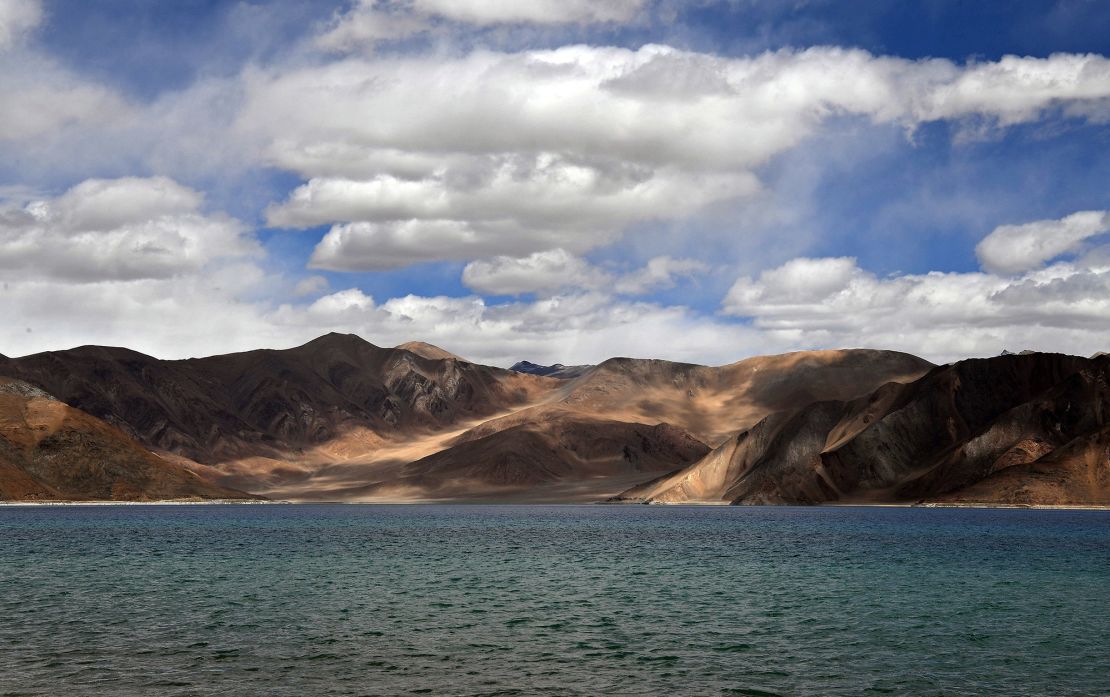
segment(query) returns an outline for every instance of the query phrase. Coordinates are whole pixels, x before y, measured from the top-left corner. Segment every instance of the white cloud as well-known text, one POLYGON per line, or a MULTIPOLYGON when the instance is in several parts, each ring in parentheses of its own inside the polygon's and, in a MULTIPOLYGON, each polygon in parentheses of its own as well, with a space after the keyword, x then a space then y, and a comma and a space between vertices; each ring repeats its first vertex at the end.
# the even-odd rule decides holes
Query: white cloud
POLYGON ((0 343, 0 354, 17 355, 84 344, 121 345, 160 357, 178 358, 268 347, 289 348, 331 331, 355 333, 383 347, 418 339, 453 347, 477 362, 507 366, 523 358, 544 362, 594 362, 615 355, 670 358, 675 360, 729 362, 764 348, 756 331, 697 315, 685 308, 616 301, 596 293, 557 295, 533 302, 487 305, 480 297, 425 297, 410 295, 378 302, 357 288, 344 289, 304 304, 275 305, 257 298, 286 283, 282 278, 270 275, 251 263, 239 263, 178 278, 101 282, 78 285, 44 279, 12 280, 0 284, 0 311, 9 330, 0 343))
POLYGON ((214 260, 260 253, 260 248, 242 224, 224 215, 201 213, 202 195, 164 177, 105 180, 86 180, 54 199, 34 200, 23 206, 9 205, 0 209, 0 266, 6 277, 34 279, 53 278, 79 282, 167 277, 196 271, 214 260))
POLYGON ((626 166, 603 167, 568 162, 559 157, 545 154, 530 158, 514 157, 481 162, 486 165, 412 181, 385 175, 366 181, 315 179, 294 191, 284 205, 269 209, 268 222, 275 226, 307 227, 340 220, 356 221, 334 226, 317 247, 312 258, 313 267, 337 270, 382 269, 433 260, 464 260, 493 255, 521 255, 558 248, 580 253, 615 240, 628 224, 692 213, 712 201, 753 192, 757 185, 750 174, 689 174, 671 170, 642 170, 626 166))
POLYGON ((998 273, 1017 273, 1037 268, 1049 261, 1067 253, 1077 251, 1086 240, 1110 230, 1110 213, 1103 211, 1082 211, 1058 220, 1044 220, 1018 225, 1004 225, 998 227, 977 245, 976 254, 985 269, 998 273))
POLYGON ((708 271, 708 265, 699 261, 691 259, 676 259, 666 256, 651 258, 646 264, 644 268, 626 275, 619 279, 614 288, 619 294, 636 295, 644 294, 659 289, 671 288, 675 286, 678 278, 688 277, 708 271))
POLYGON ((1092 103, 1110 96, 1110 61, 1098 56, 1055 55, 1045 59, 1017 58, 960 66, 944 60, 913 61, 836 48, 779 51, 732 59, 651 45, 635 50, 582 46, 516 53, 478 51, 456 58, 352 58, 290 71, 254 71, 245 76, 246 100, 238 127, 267 141, 270 162, 309 178, 285 202, 268 210, 270 224, 295 227, 336 224, 314 256, 316 266, 333 269, 379 269, 429 260, 463 260, 500 255, 520 256, 560 248, 579 254, 615 240, 630 227, 647 220, 682 219, 714 203, 754 196, 761 190, 755 171, 774 157, 801 144, 831 118, 853 116, 912 128, 923 121, 974 116, 1006 124, 1035 119, 1046 109, 1092 103))
POLYGON ((973 114, 982 114, 995 117, 1004 125, 1033 121, 1046 109, 1064 102, 1082 103, 1106 98, 1110 92, 1110 61, 1098 54, 1060 54, 1043 58, 1004 56, 997 62, 975 63, 968 66, 952 79, 931 86, 915 104, 915 117, 923 121, 944 119, 973 114))
POLYGON ((480 293, 495 295, 518 295, 527 293, 548 294, 570 291, 591 291, 599 294, 642 295, 658 289, 674 287, 679 280, 708 270, 709 266, 699 261, 661 256, 649 260, 644 267, 622 274, 611 268, 604 269, 594 265, 561 249, 554 249, 519 258, 504 256, 471 262, 464 268, 462 279, 464 285, 480 293))
POLYGON ((323 276, 315 275, 301 279, 294 287, 294 295, 300 297, 314 295, 318 295, 328 290, 330 286, 329 281, 323 276))
POLYGON ((7 49, 27 33, 37 27, 43 21, 43 10, 40 0, 0 0, 0 51, 7 49))
POLYGON ((437 16, 456 21, 478 25, 517 23, 553 24, 613 22, 626 22, 633 19, 646 6, 646 0, 413 0, 412 7, 419 14, 437 16))
POLYGON ((862 346, 899 349, 939 360, 952 360, 971 355, 991 355, 1005 348, 1062 351, 1086 354, 1105 349, 1106 327, 1110 325, 1110 263, 1095 254, 1079 260, 1061 262, 1016 276, 1001 276, 990 273, 931 273, 880 278, 860 268, 852 258, 796 259, 754 277, 740 277, 722 302, 725 314, 748 317, 769 342, 786 342, 798 347, 829 347, 862 346))
POLYGON ((100 85, 82 80, 48 60, 20 51, 0 52, 0 146, 5 141, 23 141, 42 136, 49 136, 66 127, 78 126, 87 128, 105 126, 129 115, 130 107, 115 91, 100 85))
POLYGON ((492 295, 518 295, 528 293, 549 292, 569 288, 596 289, 611 281, 611 277, 582 259, 574 256, 561 248, 547 251, 537 252, 522 258, 499 256, 492 259, 471 262, 464 269, 461 280, 467 287, 480 293, 492 295))
POLYGON ((332 51, 350 51, 363 47, 371 47, 378 42, 404 38, 426 31, 429 27, 426 18, 407 13, 391 11, 384 7, 385 3, 380 3, 373 0, 363 0, 346 13, 338 16, 328 31, 317 38, 316 43, 321 48, 332 51))
POLYGON ((311 317, 322 317, 330 321, 341 321, 345 318, 359 317, 376 307, 373 298, 363 293, 360 289, 351 288, 319 298, 307 308, 307 314, 311 317))
MULTIPOLYGON (((160 356, 179 357, 253 348, 292 346, 329 331, 354 332, 383 347, 416 339, 449 345, 477 361, 506 366, 522 358, 543 362, 590 363, 617 354, 723 364, 750 355, 799 349, 860 346, 903 350, 939 361, 1027 348, 1088 354, 1107 348, 1105 327, 1110 323, 1110 256, 1098 250, 1011 278, 987 273, 933 273, 879 278, 849 258, 797 259, 753 277, 740 278, 725 301, 724 312, 751 319, 742 322, 657 303, 631 301, 614 293, 621 277, 607 270, 613 280, 592 290, 556 288, 564 280, 599 270, 565 253, 483 262, 479 282, 523 289, 529 273, 552 292, 535 300, 492 305, 477 297, 393 297, 380 302, 354 287, 329 293, 306 303, 273 304, 273 289, 296 285, 249 262, 231 260, 170 278, 98 281, 81 284, 41 277, 13 277, 0 288, 0 310, 10 328, 0 352, 10 355, 83 343, 126 345, 160 356)), ((637 278, 652 264, 625 277, 637 278)))
POLYGON ((346 12, 337 14, 327 31, 317 38, 317 46, 329 51, 350 51, 373 48, 378 42, 402 39, 431 30, 441 22, 456 23, 478 28, 502 25, 525 25, 554 26, 572 24, 580 25, 631 21, 646 8, 647 0, 410 0, 404 3, 393 0, 360 0, 346 12))

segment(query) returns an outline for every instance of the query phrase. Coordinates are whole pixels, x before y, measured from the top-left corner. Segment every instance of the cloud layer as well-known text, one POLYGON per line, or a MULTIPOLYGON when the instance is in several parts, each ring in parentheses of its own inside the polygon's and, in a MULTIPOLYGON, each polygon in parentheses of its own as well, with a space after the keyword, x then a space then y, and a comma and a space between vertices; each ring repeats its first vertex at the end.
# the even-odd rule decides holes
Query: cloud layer
POLYGON ((0 207, 0 267, 6 279, 42 280, 48 278, 76 283, 170 277, 197 271, 213 260, 259 254, 260 248, 242 224, 226 216, 201 214, 202 195, 164 177, 87 180, 54 199, 34 200, 22 206, 0 207))
MULTIPOLYGON (((941 132, 940 160, 968 138, 1050 140, 1067 129, 1103 129, 1110 118, 1110 60, 1083 53, 981 60, 907 59, 832 45, 729 56, 662 45, 574 45, 532 50, 494 50, 488 46, 560 45, 562 36, 616 38, 650 6, 643 0, 528 2, 363 1, 315 22, 278 57, 256 50, 240 66, 211 66, 185 85, 145 98, 47 53, 38 40, 52 23, 34 0, 0 0, 0 194, 0 310, 9 326, 0 350, 10 354, 84 343, 126 344, 169 357, 299 343, 325 331, 352 331, 383 345, 422 338, 482 362, 588 362, 619 354, 724 363, 751 353, 855 345, 903 349, 941 360, 1028 347, 1089 353, 1105 348, 1110 272, 1106 201, 1044 202, 1033 212, 984 213, 982 229, 960 229, 958 273, 931 257, 911 274, 884 275, 860 246, 875 244, 849 223, 828 240, 811 218, 823 216, 813 171, 857 185, 850 167, 833 172, 829 150, 900 143, 914 156, 941 132), (447 261, 464 269, 447 296, 430 292, 418 264, 447 261), (970 242, 1003 221, 973 248, 982 270, 967 273, 970 242), (691 308, 663 300, 696 296, 691 308), (343 275, 391 270, 381 277, 343 275)), ((931 244, 894 229, 881 244, 931 244)), ((1015 180, 1006 184, 1035 198, 1039 184, 1015 180)), ((975 209, 982 194, 958 192, 975 209)), ((941 208, 925 192, 913 202, 941 208)))
POLYGON ((1085 241, 1110 230, 1110 214, 1105 211, 1082 211, 1058 220, 1045 220, 1017 225, 999 226, 976 246, 976 254, 985 269, 1002 274, 1028 271, 1064 254, 1078 250, 1085 241))
POLYGON ((1076 242, 1091 235, 1091 230, 1105 229, 1103 212, 1082 212, 1057 220, 997 228, 979 244, 981 258, 1003 273, 932 273, 881 278, 860 268, 855 258, 798 258, 754 276, 743 276, 732 286, 722 305, 726 314, 749 318, 754 327, 779 340, 807 345, 892 347, 949 360, 963 356, 996 353, 1003 348, 1087 352, 1108 349, 1106 327, 1110 325, 1110 246, 1097 247, 1082 257, 1044 263, 1076 248, 1076 242), (1022 244, 1031 239, 1039 244, 1022 244))
POLYGON ((372 50, 378 42, 401 39, 431 31, 444 22, 462 24, 475 29, 503 25, 532 25, 546 27, 561 25, 627 22, 634 19, 647 5, 647 0, 412 0, 405 2, 386 0, 360 0, 346 12, 338 14, 329 29, 317 39, 317 45, 327 50, 338 51, 372 50))
POLYGON ((39 25, 43 18, 43 10, 39 0, 0 0, 0 52, 10 47, 27 33, 39 25))
POLYGON ((312 258, 319 269, 376 270, 435 260, 462 260, 501 254, 520 256, 560 248, 579 254, 611 242, 635 224, 653 220, 680 220, 716 202, 739 200, 760 194, 759 170, 776 156, 796 148, 829 121, 849 116, 911 129, 930 121, 973 117, 1006 126, 1038 119, 1046 110, 1087 105, 1110 98, 1110 62, 1100 56, 1057 54, 1043 59, 1008 57, 996 62, 960 66, 945 60, 912 61, 838 48, 779 51, 732 59, 650 44, 637 50, 582 46, 515 53, 476 51, 457 58, 346 58, 307 69, 251 73, 239 127, 266 138, 268 160, 309 180, 267 213, 270 225, 301 228, 334 224, 312 258))

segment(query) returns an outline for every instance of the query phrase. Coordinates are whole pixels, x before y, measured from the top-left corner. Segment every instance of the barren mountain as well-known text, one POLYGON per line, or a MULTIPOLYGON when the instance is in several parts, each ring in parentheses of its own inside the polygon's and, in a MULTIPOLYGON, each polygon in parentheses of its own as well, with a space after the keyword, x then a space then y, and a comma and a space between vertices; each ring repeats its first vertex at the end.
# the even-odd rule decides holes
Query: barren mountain
POLYGON ((707 446, 667 423, 653 426, 562 414, 539 423, 528 422, 478 438, 462 435, 444 449, 389 472, 382 480, 342 491, 344 499, 452 499, 573 500, 593 500, 611 496, 627 486, 694 461, 709 451, 707 446))
POLYGON ((717 368, 651 360, 611 359, 573 378, 557 379, 472 364, 434 346, 417 342, 390 349, 376 347, 355 336, 331 334, 290 350, 264 350, 180 361, 161 361, 126 349, 87 347, 0 361, 0 372, 32 383, 117 426, 163 456, 228 485, 278 498, 309 499, 457 498, 492 497, 597 500, 690 463, 733 434, 777 409, 800 407, 816 398, 850 399, 890 380, 913 380, 931 365, 906 354, 876 351, 811 352, 756 358, 717 368))
POLYGON ((181 466, 161 459, 112 426, 55 399, 38 388, 15 380, 0 378, 0 499, 17 500, 129 500, 140 501, 162 499, 241 499, 250 497, 242 492, 216 485, 181 466))
POLYGON ((821 399, 849 399, 866 393, 889 381, 912 381, 934 366, 915 356, 893 351, 845 350, 837 351, 810 351, 755 357, 724 366, 716 367, 649 359, 610 358, 567 384, 558 402, 545 407, 588 413, 628 422, 674 424, 700 440, 714 446, 774 411, 797 408, 821 399))
POLYGON ((513 371, 565 380, 576 378, 595 367, 591 365, 579 365, 569 366, 558 363, 546 366, 533 363, 526 361, 520 361, 509 368, 513 371))
POLYGON ((389 440, 441 428, 462 420, 488 416, 534 400, 556 382, 453 359, 430 359, 403 349, 379 348, 353 335, 330 334, 289 350, 264 350, 177 361, 163 361, 123 348, 85 347, 0 361, 0 373, 35 384, 66 402, 115 425, 147 445, 209 464, 250 456, 281 458, 335 440, 361 427, 389 440))
POLYGON ((787 503, 862 502, 1045 503, 1110 504, 1110 450, 1107 418, 1110 414, 1110 358, 1089 359, 1053 354, 1026 354, 965 361, 937 368, 910 384, 888 384, 859 399, 817 401, 801 408, 776 412, 729 440, 698 462, 670 476, 624 492, 620 499, 659 502, 787 503))
POLYGON ((407 351, 426 359, 435 360, 446 360, 451 359, 464 362, 468 362, 464 358, 438 347, 428 343, 419 341, 411 341, 399 345, 393 348, 400 350, 407 351))

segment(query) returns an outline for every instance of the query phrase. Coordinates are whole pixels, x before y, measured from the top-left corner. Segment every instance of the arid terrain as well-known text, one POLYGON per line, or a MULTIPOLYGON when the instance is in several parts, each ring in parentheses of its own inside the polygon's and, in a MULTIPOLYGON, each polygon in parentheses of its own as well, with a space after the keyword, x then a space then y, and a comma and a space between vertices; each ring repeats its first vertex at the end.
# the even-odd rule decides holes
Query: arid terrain
POLYGON ((58 401, 39 389, 22 382, 0 377, 0 499, 36 501, 80 500, 125 500, 142 501, 172 499, 179 500, 242 499, 256 498, 242 492, 219 485, 173 462, 155 455, 114 427, 86 413, 58 401))
POLYGON ((967 361, 939 367, 905 353, 870 350, 815 351, 756 357, 719 367, 616 357, 595 366, 541 366, 524 361, 508 370, 476 364, 421 341, 384 349, 353 335, 329 334, 299 347, 167 362, 122 348, 88 347, 0 360, 2 421, 0 433, 0 497, 7 499, 131 499, 264 497, 283 500, 356 501, 490 500, 772 504, 869 503, 1110 504, 1110 431, 1106 423, 1110 359, 1036 354, 967 361))

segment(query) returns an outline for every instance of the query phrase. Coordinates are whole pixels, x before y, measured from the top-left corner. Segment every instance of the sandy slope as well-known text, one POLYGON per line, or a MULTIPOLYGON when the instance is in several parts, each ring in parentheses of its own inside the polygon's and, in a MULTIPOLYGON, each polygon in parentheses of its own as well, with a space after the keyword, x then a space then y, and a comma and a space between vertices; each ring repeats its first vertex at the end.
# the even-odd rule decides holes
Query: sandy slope
POLYGON ((729 366, 711 367, 652 360, 611 359, 572 379, 558 380, 473 364, 420 341, 385 350, 353 336, 332 334, 290 350, 250 352, 185 361, 161 361, 122 349, 91 347, 0 361, 0 373, 16 374, 51 389, 118 426, 161 454, 226 485, 282 498, 343 500, 499 497, 596 500, 690 463, 714 445, 773 411, 823 397, 848 398, 868 391, 884 380, 913 379, 930 365, 907 354, 876 351, 807 352, 749 359, 729 366))
POLYGON ((176 463, 166 461, 150 452, 117 429, 24 383, 0 377, 0 500, 90 500, 223 499, 247 498, 246 494, 216 484, 176 463))
POLYGON ((661 502, 785 503, 939 501, 952 503, 1047 504, 1110 504, 1110 467, 1106 415, 1110 413, 1110 360, 1040 354, 967 361, 937 368, 911 384, 889 384, 858 400, 816 402, 799 409, 774 413, 716 449, 702 460, 670 476, 623 492, 622 500, 661 502))

